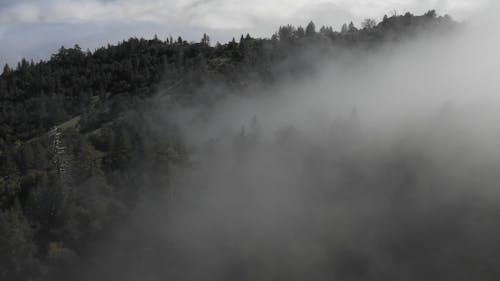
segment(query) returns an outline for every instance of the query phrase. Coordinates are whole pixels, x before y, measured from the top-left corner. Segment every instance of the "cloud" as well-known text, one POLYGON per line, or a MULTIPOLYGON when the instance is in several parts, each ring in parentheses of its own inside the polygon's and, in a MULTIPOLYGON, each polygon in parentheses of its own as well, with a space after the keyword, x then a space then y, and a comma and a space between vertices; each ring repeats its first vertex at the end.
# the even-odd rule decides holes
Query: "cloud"
POLYGON ((324 9, 352 15, 358 19, 365 17, 375 17, 393 10, 406 11, 420 11, 437 7, 445 12, 461 12, 475 8, 485 1, 459 0, 428 0, 424 1, 406 0, 376 0, 372 1, 360 0, 298 0, 292 1, 276 0, 272 1, 264 0, 245 1, 241 0, 141 0, 104 1, 94 0, 58 0, 46 1, 3 1, 0 17, 0 23, 29 22, 71 22, 104 21, 131 21, 174 22, 196 26, 223 29, 253 29, 262 22, 287 21, 293 21, 297 18, 305 17, 314 18, 316 14, 308 14, 312 11, 321 13, 324 9))
POLYGON ((132 36, 149 37, 156 33, 161 37, 172 35, 180 35, 188 40, 198 40, 204 32, 210 34, 213 42, 219 41, 223 42, 247 33, 260 37, 269 37, 279 26, 285 24, 304 25, 312 19, 318 26, 329 25, 338 30, 343 23, 351 21, 359 25, 361 21, 367 17, 381 19, 384 14, 390 14, 394 11, 401 13, 408 11, 415 13, 422 13, 430 9, 437 9, 439 13, 448 13, 459 19, 465 18, 490 0, 326 0, 129 0, 0 0, 0 64, 7 63, 14 64, 22 57, 38 59, 45 59, 62 45, 71 46, 76 43, 83 47, 92 49, 108 43, 112 43, 132 36))

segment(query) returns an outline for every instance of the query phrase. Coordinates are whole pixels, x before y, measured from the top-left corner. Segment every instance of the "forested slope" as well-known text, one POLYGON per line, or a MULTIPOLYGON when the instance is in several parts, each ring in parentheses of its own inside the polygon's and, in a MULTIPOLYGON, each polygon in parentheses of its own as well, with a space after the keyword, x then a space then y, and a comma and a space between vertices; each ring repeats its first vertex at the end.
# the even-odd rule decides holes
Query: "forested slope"
POLYGON ((80 47, 62 48, 47 61, 34 62, 23 59, 16 67, 5 66, 0 79, 0 280, 50 280, 57 271, 75 263, 90 244, 106 239, 107 233, 134 211, 134 206, 153 189, 167 189, 176 170, 189 164, 189 149, 177 133, 176 124, 156 117, 164 113, 154 106, 157 99, 168 100, 172 107, 210 106, 232 93, 246 94, 254 87, 267 87, 283 77, 305 76, 313 67, 313 60, 303 55, 305 50, 324 56, 334 56, 345 49, 359 48, 367 51, 412 38, 418 34, 439 34, 453 30, 457 24, 448 17, 438 17, 433 10, 421 16, 406 15, 386 17, 379 23, 367 20, 359 30, 352 23, 337 31, 330 27, 316 28, 312 22, 305 27, 282 26, 271 38, 254 38, 248 35, 224 44, 212 43, 206 34, 199 43, 188 43, 181 38, 153 39, 149 40, 134 38, 92 51, 84 51, 80 47))

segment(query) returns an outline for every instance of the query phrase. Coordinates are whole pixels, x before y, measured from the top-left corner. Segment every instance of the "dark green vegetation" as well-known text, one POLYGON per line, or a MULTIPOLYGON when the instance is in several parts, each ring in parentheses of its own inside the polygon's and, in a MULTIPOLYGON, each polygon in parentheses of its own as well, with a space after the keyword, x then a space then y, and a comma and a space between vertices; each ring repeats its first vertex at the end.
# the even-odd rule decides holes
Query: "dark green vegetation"
POLYGON ((167 189, 176 169, 188 164, 189 151, 176 131, 175 124, 156 117, 162 114, 154 105, 155 98, 168 99, 172 105, 209 107, 229 93, 250 92, 252 87, 264 87, 285 76, 302 76, 307 74, 313 63, 308 56, 299 56, 308 50, 317 50, 334 56, 341 48, 380 48, 383 43, 399 41, 416 35, 417 31, 432 33, 450 31, 456 24, 448 17, 438 17, 431 11, 422 16, 404 15, 383 18, 383 22, 365 21, 361 30, 352 24, 343 26, 339 33, 329 27, 321 27, 318 32, 312 22, 305 28, 285 26, 269 39, 256 39, 248 35, 224 44, 211 45, 208 36, 204 36, 200 43, 189 43, 180 38, 163 41, 157 38, 150 40, 132 38, 116 45, 85 52, 78 47, 61 49, 47 61, 35 63, 22 60, 15 69, 6 65, 0 78, 0 280, 53 280, 55 275, 77 263, 91 244, 106 240, 106 235, 115 226, 127 218, 141 199, 154 189, 167 189))

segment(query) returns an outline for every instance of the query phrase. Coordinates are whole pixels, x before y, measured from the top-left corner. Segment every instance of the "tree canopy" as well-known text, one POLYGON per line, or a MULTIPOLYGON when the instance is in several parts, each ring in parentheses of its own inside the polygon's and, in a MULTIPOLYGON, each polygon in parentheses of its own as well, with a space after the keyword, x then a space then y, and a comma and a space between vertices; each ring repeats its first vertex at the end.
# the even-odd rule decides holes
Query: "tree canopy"
POLYGON ((174 105, 198 105, 209 106, 224 98, 228 92, 243 92, 252 84, 269 85, 283 75, 307 75, 310 62, 297 56, 301 51, 314 48, 334 52, 339 48, 354 46, 375 48, 383 43, 411 38, 419 31, 439 32, 448 31, 457 25, 448 17, 438 17, 434 10, 422 16, 411 15, 384 17, 383 21, 366 20, 358 30, 352 22, 336 32, 331 26, 322 26, 318 32, 312 20, 306 27, 283 26, 270 38, 254 38, 248 35, 226 43, 213 45, 207 33, 197 42, 187 42, 180 36, 175 40, 171 37, 162 40, 156 36, 152 39, 133 38, 91 51, 82 49, 77 45, 71 48, 62 47, 46 61, 33 62, 23 59, 14 68, 5 64, 0 79, 0 280, 53 280, 75 265, 87 246, 103 239, 106 233, 131 213, 142 195, 159 186, 168 190, 171 174, 179 167, 188 163, 189 150, 176 133, 175 123, 161 124, 162 130, 158 130, 160 120, 150 109, 158 97, 167 98, 174 105))

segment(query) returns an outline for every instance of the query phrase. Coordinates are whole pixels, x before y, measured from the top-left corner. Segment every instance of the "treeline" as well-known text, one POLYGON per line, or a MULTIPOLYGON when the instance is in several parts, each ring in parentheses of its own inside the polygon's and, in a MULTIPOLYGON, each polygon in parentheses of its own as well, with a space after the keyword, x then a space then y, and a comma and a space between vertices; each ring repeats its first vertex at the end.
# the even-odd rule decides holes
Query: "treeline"
POLYGON ((338 49, 351 47, 374 48, 386 43, 413 37, 419 32, 447 32, 457 25, 449 16, 438 17, 433 10, 419 17, 409 14, 384 17, 382 21, 366 20, 360 29, 351 23, 343 26, 339 32, 325 26, 318 29, 312 22, 305 27, 282 26, 271 38, 258 39, 247 35, 224 44, 212 44, 207 34, 197 43, 187 42, 180 37, 161 40, 156 37, 150 40, 133 38, 113 46, 109 45, 91 52, 82 50, 79 46, 68 48, 61 47, 49 60, 36 63, 24 59, 15 67, 5 66, 0 77, 0 280, 52 280, 76 263, 88 246, 102 238, 133 210, 136 203, 152 188, 167 189, 175 168, 187 164, 187 149, 177 133, 175 125, 159 117, 162 113, 155 110, 153 97, 162 96, 173 104, 209 106, 221 99, 228 93, 243 92, 254 85, 269 85, 284 75, 305 75, 314 64, 309 57, 300 56, 302 51, 314 48, 328 54, 338 49))

